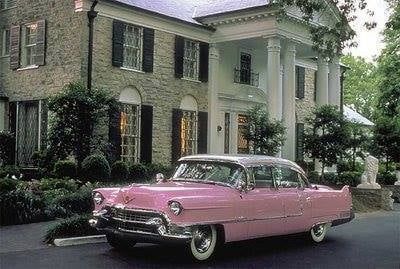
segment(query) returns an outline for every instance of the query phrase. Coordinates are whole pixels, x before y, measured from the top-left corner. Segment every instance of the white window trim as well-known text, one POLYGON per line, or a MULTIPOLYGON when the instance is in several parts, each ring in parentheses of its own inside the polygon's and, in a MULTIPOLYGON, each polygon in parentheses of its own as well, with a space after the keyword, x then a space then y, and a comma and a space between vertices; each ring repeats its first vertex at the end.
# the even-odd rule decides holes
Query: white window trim
POLYGON ((121 152, 120 159, 122 160, 126 159, 133 158, 133 163, 131 164, 139 163, 140 161, 140 156, 141 148, 140 150, 141 142, 141 114, 141 104, 134 103, 123 101, 119 103, 123 105, 135 106, 136 110, 137 117, 136 121, 137 127, 137 136, 135 136, 135 149, 134 156, 124 155, 123 154, 123 148, 124 146, 122 136, 122 132, 121 135, 121 152))
MULTIPOLYGON (((133 66, 127 66, 125 62, 125 58, 124 57, 121 69, 132 71, 136 71, 143 72, 142 70, 143 54, 143 27, 135 25, 129 24, 125 24, 125 31, 128 26, 138 28, 139 30, 139 39, 140 45, 139 43, 138 62, 138 68, 134 68, 133 66)), ((126 45, 124 40, 123 46, 124 52, 125 55, 125 47, 131 47, 133 46, 126 45)))
MULTIPOLYGON (((37 44, 37 43, 27 45, 27 28, 32 25, 36 25, 37 27, 37 22, 33 22, 35 23, 28 23, 23 26, 21 38, 21 49, 22 47, 21 54, 21 58, 20 56, 21 62, 21 68, 17 69, 21 71, 22 70, 34 69, 38 67, 35 63, 28 64, 27 57, 27 51, 28 47, 30 48, 34 48, 31 50, 35 51, 35 49, 34 49, 37 44)), ((36 30, 36 39, 37 37, 37 28, 36 30)))
POLYGON ((182 78, 186 80, 199 82, 200 62, 200 42, 198 41, 186 38, 184 40, 183 63, 183 76, 182 78), (185 57, 186 53, 185 54, 186 48, 186 42, 192 42, 196 45, 196 49, 197 53, 196 52, 195 66, 196 64, 195 68, 194 77, 191 77, 185 76, 185 60, 189 60, 191 61, 194 59, 189 59, 185 57))
POLYGON ((10 33, 10 29, 7 28, 2 30, 2 43, 1 41, 2 46, 1 53, 1 57, 9 57, 10 55, 11 46, 10 41, 11 38, 10 33), (8 39, 9 47, 9 51, 7 55, 6 51, 7 42, 6 37, 7 36, 6 34, 7 30, 9 33, 9 41, 8 39))

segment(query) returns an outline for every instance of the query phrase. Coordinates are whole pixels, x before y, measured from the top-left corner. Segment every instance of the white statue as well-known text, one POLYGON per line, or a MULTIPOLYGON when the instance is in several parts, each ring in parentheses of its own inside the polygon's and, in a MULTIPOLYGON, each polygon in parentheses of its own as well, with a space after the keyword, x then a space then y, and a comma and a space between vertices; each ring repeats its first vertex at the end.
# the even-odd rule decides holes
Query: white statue
POLYGON ((376 179, 378 172, 379 164, 379 160, 373 156, 369 155, 366 159, 365 161, 365 165, 364 172, 361 177, 361 184, 358 185, 357 188, 368 189, 381 189, 381 187, 377 182, 376 184, 376 179))
POLYGON ((394 185, 399 186, 400 186, 400 168, 399 168, 397 169, 396 169, 395 173, 397 181, 394 183, 394 185))

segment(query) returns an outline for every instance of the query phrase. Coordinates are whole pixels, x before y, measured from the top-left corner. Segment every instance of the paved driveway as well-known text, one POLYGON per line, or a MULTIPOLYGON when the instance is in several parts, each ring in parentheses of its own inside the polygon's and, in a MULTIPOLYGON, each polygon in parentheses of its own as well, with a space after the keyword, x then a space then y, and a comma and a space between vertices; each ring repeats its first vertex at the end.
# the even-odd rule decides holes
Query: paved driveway
MULTIPOLYGON (((400 209, 397 204, 397 211, 389 212, 380 212, 368 214, 358 215, 353 222, 331 229, 325 242, 319 245, 306 242, 301 236, 288 236, 242 242, 226 245, 213 261, 200 264, 192 261, 183 248, 175 247, 166 247, 141 244, 134 248, 131 253, 118 253, 105 244, 86 245, 69 247, 36 247, 32 246, 24 250, 19 247, 7 249, 8 242, 1 240, 0 263, 0 269, 37 268, 43 269, 50 268, 63 269, 94 268, 98 269, 105 268, 250 268, 381 268, 400 269, 400 209)), ((4 236, 4 228, 0 228, 0 235, 4 236)))

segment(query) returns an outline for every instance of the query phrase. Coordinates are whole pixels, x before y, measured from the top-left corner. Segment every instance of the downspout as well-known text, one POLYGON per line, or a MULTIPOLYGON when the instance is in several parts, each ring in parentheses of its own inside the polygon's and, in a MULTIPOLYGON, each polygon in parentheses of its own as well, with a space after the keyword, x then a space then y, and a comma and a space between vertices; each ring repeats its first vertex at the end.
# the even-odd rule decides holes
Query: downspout
POLYGON ((88 91, 90 91, 92 87, 92 75, 93 55, 93 41, 94 25, 94 21, 98 14, 98 12, 94 10, 97 4, 98 4, 98 0, 94 0, 89 11, 87 12, 88 20, 89 33, 88 50, 88 54, 87 75, 87 87, 88 91))

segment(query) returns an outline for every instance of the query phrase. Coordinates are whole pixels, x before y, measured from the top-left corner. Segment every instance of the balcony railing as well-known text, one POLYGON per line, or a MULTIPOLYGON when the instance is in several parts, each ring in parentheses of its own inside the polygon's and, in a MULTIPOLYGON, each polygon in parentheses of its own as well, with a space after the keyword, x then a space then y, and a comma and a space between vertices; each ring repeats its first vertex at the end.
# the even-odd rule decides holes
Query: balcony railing
POLYGON ((242 70, 238 68, 235 68, 234 71, 234 82, 237 83, 249 85, 256 87, 260 86, 259 85, 259 73, 255 73, 250 70, 242 70))

